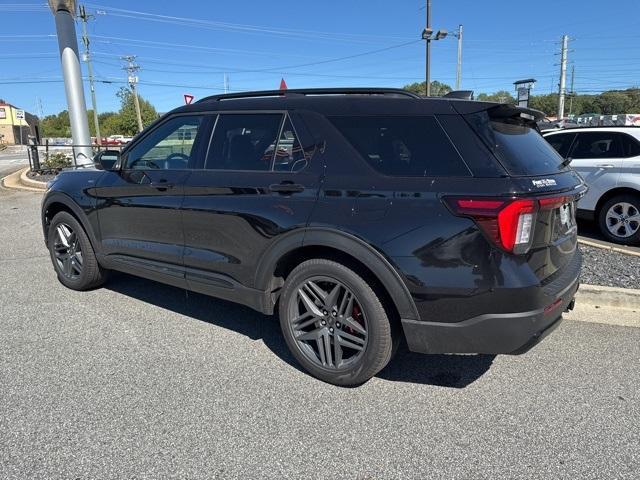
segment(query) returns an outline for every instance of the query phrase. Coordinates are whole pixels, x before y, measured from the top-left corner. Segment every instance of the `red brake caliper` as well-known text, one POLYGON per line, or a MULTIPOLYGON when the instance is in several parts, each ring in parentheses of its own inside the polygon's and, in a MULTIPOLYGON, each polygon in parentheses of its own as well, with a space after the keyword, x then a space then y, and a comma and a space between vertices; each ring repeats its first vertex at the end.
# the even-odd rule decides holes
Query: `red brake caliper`
MULTIPOLYGON (((352 318, 357 322, 364 328, 364 324, 362 318, 361 311, 358 305, 354 303, 354 305, 352 311, 352 318)), ((347 327, 347 329, 348 333, 352 334, 356 333, 351 327, 347 327)))

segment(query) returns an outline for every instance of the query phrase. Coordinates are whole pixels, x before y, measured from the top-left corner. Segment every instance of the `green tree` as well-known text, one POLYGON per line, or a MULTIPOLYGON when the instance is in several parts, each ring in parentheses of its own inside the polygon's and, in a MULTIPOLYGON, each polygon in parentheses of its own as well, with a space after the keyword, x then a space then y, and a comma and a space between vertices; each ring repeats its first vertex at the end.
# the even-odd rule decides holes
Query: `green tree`
POLYGON ((632 102, 630 96, 622 92, 616 91, 608 91, 598 95, 597 103, 600 107, 600 113, 607 115, 615 114, 630 113, 632 102))
MULTIPOLYGON (((452 91, 452 87, 446 84, 437 81, 431 81, 431 96, 442 96, 452 91)), ((410 84, 403 87, 404 89, 420 95, 424 95, 426 82, 423 81, 410 84)))
POLYGON ((547 94, 545 95, 535 95, 531 97, 529 102, 529 106, 534 109, 540 110, 548 116, 552 116, 557 113, 558 101, 558 94, 547 94))
POLYGON ((68 111, 64 110, 54 115, 48 115, 43 118, 40 123, 41 135, 44 137, 67 137, 71 136, 70 121, 68 111))
MULTIPOLYGON (((133 94, 129 88, 121 87, 116 95, 120 98, 121 103, 121 107, 118 113, 117 125, 119 128, 119 133, 125 135, 135 135, 138 131, 138 126, 136 113, 133 94)), ((139 101, 142 120, 144 127, 159 118, 157 112, 150 102, 139 96, 139 101)))
MULTIPOLYGON (((103 112, 98 115, 98 119, 100 126, 100 132, 102 137, 106 137, 118 133, 118 117, 117 113, 113 112, 103 112)), ((95 129, 93 123, 93 117, 91 112, 89 118, 91 135, 95 137, 95 129)))
POLYGON ((502 90, 492 94, 488 94, 482 93, 478 95, 477 100, 482 101, 495 102, 502 103, 515 104, 516 100, 510 92, 502 90))

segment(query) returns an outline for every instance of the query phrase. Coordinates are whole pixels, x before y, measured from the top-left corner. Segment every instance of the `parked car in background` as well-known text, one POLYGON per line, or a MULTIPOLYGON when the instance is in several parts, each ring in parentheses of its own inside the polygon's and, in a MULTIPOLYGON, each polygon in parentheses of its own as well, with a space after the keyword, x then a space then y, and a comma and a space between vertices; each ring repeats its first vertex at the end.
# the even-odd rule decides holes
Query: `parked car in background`
POLYGON ((132 137, 121 135, 112 135, 107 137, 102 138, 101 143, 104 146, 119 146, 124 145, 131 141, 132 137))
POLYGON ((411 351, 426 353, 520 353, 530 348, 560 323, 563 310, 572 309, 581 265, 574 206, 586 189, 583 181, 541 137, 534 122, 538 112, 510 105, 445 98, 426 98, 397 89, 311 89, 229 94, 205 98, 167 113, 120 152, 104 149, 98 156, 101 168, 84 168, 59 174, 43 199, 42 218, 45 239, 59 280, 76 291, 94 288, 104 283, 108 270, 119 270, 239 303, 269 315, 278 310, 283 335, 296 360, 316 377, 340 385, 355 385, 367 380, 387 365, 403 336, 411 351))
POLYGON ((545 118, 537 122, 538 124, 538 128, 542 131, 547 131, 559 129, 570 128, 577 127, 578 125, 574 120, 569 118, 565 118, 553 120, 545 118))
POLYGON ((589 187, 588 193, 578 202, 578 211, 579 215, 596 221, 603 235, 613 242, 630 245, 640 245, 640 127, 584 127, 544 133, 544 137, 572 167, 582 176, 589 187))

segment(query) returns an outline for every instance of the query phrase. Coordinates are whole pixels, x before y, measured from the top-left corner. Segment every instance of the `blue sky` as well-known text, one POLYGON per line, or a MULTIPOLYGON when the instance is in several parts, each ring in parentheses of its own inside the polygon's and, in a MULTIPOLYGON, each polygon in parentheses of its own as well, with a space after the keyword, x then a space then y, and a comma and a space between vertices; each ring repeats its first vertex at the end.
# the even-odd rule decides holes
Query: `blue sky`
MULTIPOLYGON (((180 105, 185 92, 200 97, 221 92, 226 71, 231 91, 277 88, 282 76, 291 88, 328 86, 399 86, 424 79, 424 43, 418 39, 425 22, 424 0, 355 0, 207 1, 183 0, 179 2, 95 0, 99 3, 85 3, 88 12, 96 15, 89 24, 96 77, 111 84, 97 82, 98 109, 102 112, 119 108, 115 93, 126 79, 121 55, 137 55, 137 63, 141 66, 139 92, 163 112, 180 105)), ((538 80, 534 93, 557 91, 560 38, 565 33, 571 36, 569 70, 575 65, 575 90, 585 93, 640 85, 640 0, 544 0, 515 2, 511 0, 433 0, 432 21, 434 27, 455 30, 458 24, 464 24, 463 73, 462 87, 479 93, 513 89, 513 80, 534 77, 538 80)), ((56 43, 54 19, 44 2, 11 2, 0 0, 0 98, 38 114, 38 98, 46 115, 66 108, 56 43)), ((432 78, 454 85, 457 41, 451 37, 433 43, 432 78)))

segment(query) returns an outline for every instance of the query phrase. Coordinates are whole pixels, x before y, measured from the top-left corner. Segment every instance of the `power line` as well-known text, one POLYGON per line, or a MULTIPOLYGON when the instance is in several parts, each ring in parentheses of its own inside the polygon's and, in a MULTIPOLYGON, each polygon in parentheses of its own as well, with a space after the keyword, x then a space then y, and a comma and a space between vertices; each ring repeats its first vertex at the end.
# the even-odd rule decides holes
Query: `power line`
POLYGON ((124 9, 94 4, 87 4, 98 10, 98 14, 135 18, 148 21, 160 21, 164 23, 171 23, 179 25, 190 26, 243 33, 254 33, 283 36, 306 38, 313 37, 317 39, 345 41, 369 41, 377 39, 385 39, 402 40, 408 38, 403 36, 385 35, 378 35, 351 33, 322 31, 273 27, 261 25, 242 24, 159 14, 134 10, 124 9))
POLYGON ((124 44, 130 46, 135 43, 152 48, 176 47, 182 50, 187 49, 194 50, 207 51, 217 53, 223 53, 242 54, 262 56, 276 56, 280 57, 285 56, 301 58, 308 58, 308 55, 281 54, 280 52, 276 53, 227 48, 213 47, 189 44, 185 44, 137 39, 132 38, 114 37, 110 36, 94 35, 93 37, 97 42, 102 43, 124 44), (100 41, 100 39, 107 40, 112 41, 100 41))

